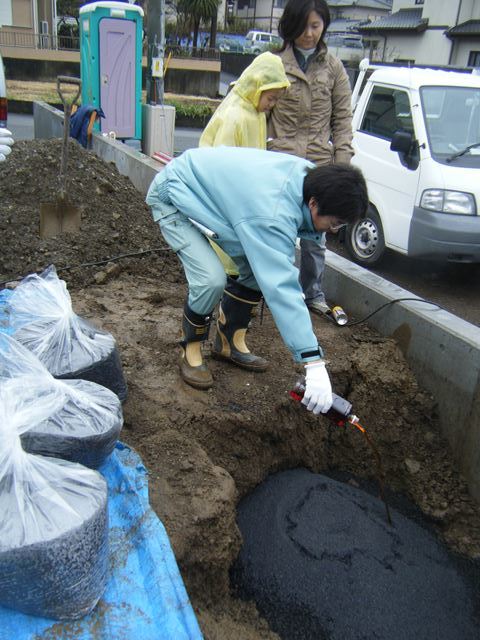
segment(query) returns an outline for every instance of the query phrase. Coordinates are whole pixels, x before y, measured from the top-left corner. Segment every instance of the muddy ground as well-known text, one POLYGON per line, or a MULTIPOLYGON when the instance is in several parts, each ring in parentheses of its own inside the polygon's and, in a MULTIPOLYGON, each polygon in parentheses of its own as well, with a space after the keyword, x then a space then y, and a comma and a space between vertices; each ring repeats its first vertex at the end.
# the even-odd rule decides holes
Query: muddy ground
MULTIPOLYGON (((180 380, 177 369, 179 331, 186 285, 175 256, 166 249, 142 197, 126 178, 72 141, 68 169, 70 198, 84 207, 80 233, 39 240, 39 202, 56 199, 60 140, 17 142, 7 162, 0 164, 0 230, 2 241, 0 280, 4 284, 53 263, 67 284, 76 312, 112 333, 117 340, 129 389, 122 440, 138 451, 150 473, 150 502, 167 530, 200 625, 207 640, 253 640, 277 638, 252 605, 235 599, 229 580, 229 569, 242 543, 235 520, 237 501, 271 473, 281 469, 305 467, 314 471, 346 471, 362 478, 375 478, 372 456, 359 432, 332 428, 324 418, 314 417, 290 399, 288 392, 303 368, 293 364, 267 309, 254 320, 249 336, 250 346, 271 361, 266 374, 251 373, 211 360, 215 386, 207 392, 193 390, 180 380), (117 255, 139 254, 114 260, 117 255)), ((409 497, 429 519, 453 551, 480 558, 480 509, 472 500, 440 433, 434 402, 415 379, 396 344, 362 325, 342 330, 316 317, 313 324, 330 362, 329 367, 335 390, 349 399, 381 451, 388 487, 409 497)))

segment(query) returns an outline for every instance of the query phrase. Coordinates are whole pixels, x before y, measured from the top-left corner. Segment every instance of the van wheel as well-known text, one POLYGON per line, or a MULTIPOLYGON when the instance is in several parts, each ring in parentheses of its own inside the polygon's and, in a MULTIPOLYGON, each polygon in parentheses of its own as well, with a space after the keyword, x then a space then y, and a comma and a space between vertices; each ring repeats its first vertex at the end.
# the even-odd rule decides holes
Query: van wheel
POLYGON ((363 266, 368 267, 376 265, 383 259, 385 252, 385 245, 383 227, 378 213, 370 206, 365 217, 347 228, 345 242, 348 251, 352 259, 357 263, 363 266))

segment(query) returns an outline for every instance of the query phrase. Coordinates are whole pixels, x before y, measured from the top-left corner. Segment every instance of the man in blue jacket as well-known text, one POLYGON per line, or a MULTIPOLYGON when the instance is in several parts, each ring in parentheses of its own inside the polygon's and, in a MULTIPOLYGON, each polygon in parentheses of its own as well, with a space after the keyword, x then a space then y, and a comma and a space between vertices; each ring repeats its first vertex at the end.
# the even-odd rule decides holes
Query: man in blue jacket
POLYGON ((218 147, 189 150, 173 160, 153 180, 146 199, 165 239, 181 260, 188 283, 188 296, 184 307, 182 353, 180 368, 182 378, 193 387, 207 389, 214 383, 202 356, 201 344, 208 336, 211 314, 219 301, 217 329, 212 355, 253 371, 264 371, 268 365, 264 359, 249 352, 245 342, 246 331, 251 317, 263 295, 283 339, 296 361, 306 363, 306 389, 303 402, 313 413, 327 412, 332 402, 332 391, 321 348, 313 331, 310 315, 303 299, 298 269, 294 266, 296 237, 320 241, 322 232, 333 232, 364 215, 368 204, 367 188, 361 172, 352 166, 339 164, 316 167, 313 163, 292 155, 247 148, 218 147), (212 239, 237 263, 239 279, 227 278, 222 264, 207 239, 212 239))

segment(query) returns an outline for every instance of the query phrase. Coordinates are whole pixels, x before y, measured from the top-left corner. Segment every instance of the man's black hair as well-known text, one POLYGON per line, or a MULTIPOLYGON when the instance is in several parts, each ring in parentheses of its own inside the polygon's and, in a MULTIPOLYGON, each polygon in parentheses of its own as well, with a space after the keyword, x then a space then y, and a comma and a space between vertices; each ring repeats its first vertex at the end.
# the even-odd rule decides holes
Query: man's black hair
POLYGON ((327 216, 333 216, 345 222, 352 222, 364 216, 367 210, 369 201, 366 183, 362 172, 357 168, 349 164, 339 163, 310 168, 305 177, 303 187, 303 198, 307 205, 311 197, 316 201, 319 215, 327 216))
POLYGON ((312 11, 316 11, 322 19, 324 24, 324 30, 317 46, 317 50, 323 41, 325 33, 331 21, 329 8, 326 0, 289 0, 286 5, 278 25, 278 32, 284 41, 281 50, 283 51, 287 45, 293 45, 294 41, 304 32, 309 16, 312 11))

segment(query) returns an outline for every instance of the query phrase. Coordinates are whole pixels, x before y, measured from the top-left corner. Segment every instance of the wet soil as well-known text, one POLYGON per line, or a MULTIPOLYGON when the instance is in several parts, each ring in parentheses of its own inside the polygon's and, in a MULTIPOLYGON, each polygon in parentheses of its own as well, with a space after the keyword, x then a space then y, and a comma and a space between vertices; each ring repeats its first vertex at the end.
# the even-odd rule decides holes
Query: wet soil
MULTIPOLYGON (((17 142, 7 162, 0 164, 0 231, 2 238, 0 281, 4 284, 53 263, 68 286, 75 312, 115 335, 129 388, 122 439, 139 452, 149 472, 150 502, 166 528, 199 622, 207 640, 253 640, 277 638, 252 605, 235 599, 228 572, 242 545, 236 521, 237 501, 274 471, 304 467, 315 472, 346 472, 362 479, 375 479, 375 467, 370 450, 358 431, 334 428, 325 418, 312 416, 287 395, 303 368, 293 363, 267 309, 255 318, 249 334, 250 347, 270 360, 269 371, 259 375, 209 359, 216 385, 206 393, 192 389, 180 380, 177 367, 181 315, 186 289, 183 275, 176 258, 165 246, 141 196, 126 178, 72 141, 68 169, 70 199, 83 207, 81 231, 44 240, 39 239, 39 202, 56 200, 60 140, 17 142)), ((480 508, 471 498, 440 431, 434 402, 413 375, 394 341, 382 337, 363 325, 341 330, 317 317, 313 324, 330 362, 329 369, 336 392, 348 398, 381 451, 388 489, 400 492, 417 505, 452 550, 471 557, 480 557, 480 508)))

